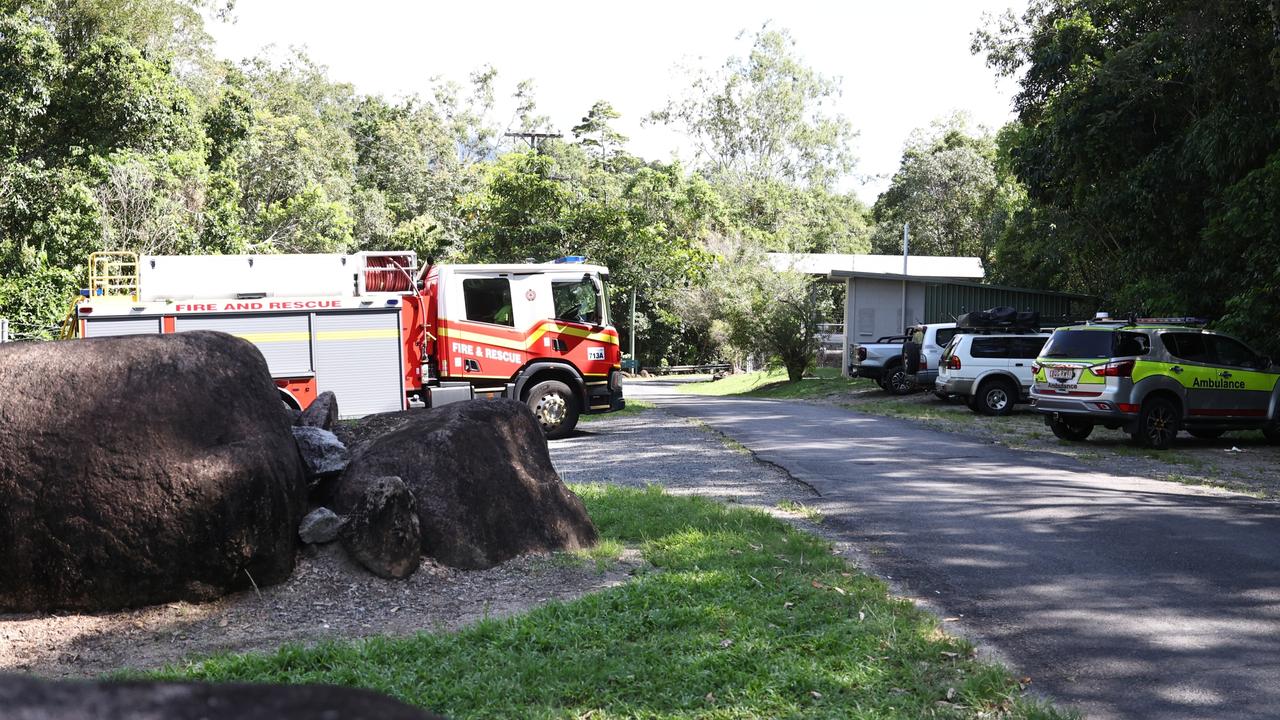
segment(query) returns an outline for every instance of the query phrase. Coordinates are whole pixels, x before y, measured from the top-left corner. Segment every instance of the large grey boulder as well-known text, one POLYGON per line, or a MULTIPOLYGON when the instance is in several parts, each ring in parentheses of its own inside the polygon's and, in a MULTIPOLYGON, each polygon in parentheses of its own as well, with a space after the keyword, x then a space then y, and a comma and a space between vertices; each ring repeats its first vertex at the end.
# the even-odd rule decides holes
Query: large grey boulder
POLYGON ((372 417, 362 422, 388 430, 362 443, 339 482, 339 496, 349 487, 360 487, 377 477, 400 476, 415 498, 421 528, 423 553, 445 564, 462 568, 486 568, 521 554, 587 547, 597 542, 597 534, 581 500, 566 487, 552 465, 545 436, 527 405, 509 400, 478 400, 451 404, 427 411, 412 411, 372 417))
POLYGON ((345 522, 340 534, 343 546, 352 557, 373 573, 386 578, 404 578, 413 573, 421 562, 421 530, 414 496, 399 476, 354 479, 341 484, 336 504, 344 516, 345 522))
POLYGON ((206 600, 227 592, 281 582, 292 572, 298 545, 296 530, 304 509, 306 481, 286 414, 262 355, 251 343, 220 333, 191 333, 0 345, 0 612, 22 612, 69 608, 88 610, 112 609, 180 600, 206 600))
POLYGON ((0 715, 9 720, 83 720, 87 718, 118 720, 212 720, 216 718, 243 720, 443 720, 440 716, 419 710, 386 696, 366 690, 324 685, 212 684, 206 683, 118 682, 50 682, 27 676, 0 674, 0 715))

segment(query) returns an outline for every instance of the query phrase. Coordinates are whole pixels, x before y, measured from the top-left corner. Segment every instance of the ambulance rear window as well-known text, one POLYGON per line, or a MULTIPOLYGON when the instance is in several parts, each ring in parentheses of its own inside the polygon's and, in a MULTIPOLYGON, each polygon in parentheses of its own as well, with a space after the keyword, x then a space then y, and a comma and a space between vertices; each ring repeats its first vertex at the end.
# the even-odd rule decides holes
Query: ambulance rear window
POLYGON ((1062 330, 1054 333, 1044 348, 1041 357, 1050 358, 1099 359, 1145 355, 1149 350, 1149 339, 1145 334, 1125 331, 1083 330, 1062 330))

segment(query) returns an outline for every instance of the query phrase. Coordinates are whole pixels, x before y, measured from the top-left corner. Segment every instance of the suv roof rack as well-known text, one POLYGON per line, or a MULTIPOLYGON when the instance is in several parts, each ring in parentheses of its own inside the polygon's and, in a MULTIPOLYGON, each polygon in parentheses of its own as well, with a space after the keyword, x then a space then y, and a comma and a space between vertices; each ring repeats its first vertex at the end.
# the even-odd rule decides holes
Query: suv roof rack
POLYGON ((1100 313, 1095 318, 1074 324, 1090 326, 1130 327, 1137 326, 1160 326, 1203 327, 1212 322, 1208 319, 1189 316, 1157 317, 1139 317, 1132 312, 1125 318, 1113 318, 1105 313, 1100 313))
POLYGON ((957 335, 965 334, 968 335, 1002 335, 1025 334, 1039 334, 1045 332, 1040 326, 1024 325, 1009 325, 998 327, 968 327, 956 326, 957 335))
POLYGON ((1187 316, 1185 317, 1131 317, 1128 325, 1160 325, 1183 326, 1191 326, 1202 327, 1208 325, 1210 321, 1207 319, 1187 316))

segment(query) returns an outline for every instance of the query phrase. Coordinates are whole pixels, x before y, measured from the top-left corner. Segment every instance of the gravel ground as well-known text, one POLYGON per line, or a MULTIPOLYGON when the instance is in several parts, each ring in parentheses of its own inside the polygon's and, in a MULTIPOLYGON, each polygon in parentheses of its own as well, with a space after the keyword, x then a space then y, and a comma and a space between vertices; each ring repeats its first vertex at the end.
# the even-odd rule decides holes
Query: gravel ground
MULTIPOLYGON (((90 677, 123 668, 153 668, 222 652, 271 651, 287 643, 311 644, 320 641, 456 629, 483 618, 514 615, 552 600, 565 600, 626 582, 641 561, 636 551, 630 550, 604 573, 576 558, 529 556, 483 571, 464 571, 441 566, 426 558, 414 576, 400 581, 376 578, 348 560, 337 545, 305 550, 292 577, 284 584, 234 594, 209 603, 176 603, 111 613, 0 614, 0 671, 24 671, 51 678, 90 677)), ((652 409, 638 415, 592 417, 575 437, 550 443, 552 457, 564 481, 572 483, 608 483, 638 487, 658 484, 677 494, 695 494, 761 508, 816 530, 797 506, 778 507, 786 501, 802 504, 817 494, 779 469, 756 461, 748 451, 703 425, 652 409)), ((342 427, 346 440, 359 442, 357 435, 342 427)))
POLYGON ((287 643, 303 644, 376 635, 410 635, 423 631, 455 629, 484 618, 514 615, 551 600, 564 600, 625 582, 640 560, 631 552, 603 574, 585 562, 530 555, 484 571, 465 571, 444 567, 425 558, 417 573, 402 581, 375 577, 349 561, 337 544, 307 551, 291 578, 284 584, 230 595, 209 603, 178 602, 114 613, 26 615, 0 615, 0 672, 21 671, 52 678, 90 677, 122 668, 155 668, 197 657, 224 652, 271 651, 287 643))

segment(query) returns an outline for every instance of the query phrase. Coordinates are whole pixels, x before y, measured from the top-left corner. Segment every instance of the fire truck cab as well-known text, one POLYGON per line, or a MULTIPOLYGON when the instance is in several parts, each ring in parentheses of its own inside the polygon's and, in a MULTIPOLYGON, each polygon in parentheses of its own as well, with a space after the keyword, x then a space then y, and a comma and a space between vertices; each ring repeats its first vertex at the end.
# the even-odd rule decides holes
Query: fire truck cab
POLYGON ((418 270, 413 252, 368 252, 351 255, 137 256, 127 253, 99 253, 90 258, 90 282, 69 318, 67 336, 89 337, 209 330, 226 332, 253 342, 263 354, 285 404, 303 410, 321 392, 334 391, 344 418, 404 409, 416 398, 429 407, 476 397, 507 397, 527 403, 551 439, 571 434, 581 414, 613 411, 623 408, 618 335, 610 323, 607 295, 608 269, 573 257, 554 262, 501 265, 427 265, 418 270))

